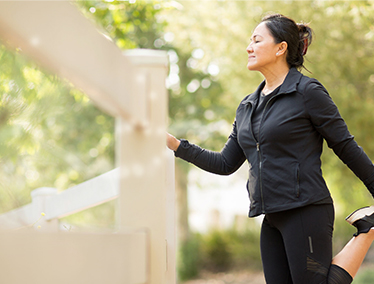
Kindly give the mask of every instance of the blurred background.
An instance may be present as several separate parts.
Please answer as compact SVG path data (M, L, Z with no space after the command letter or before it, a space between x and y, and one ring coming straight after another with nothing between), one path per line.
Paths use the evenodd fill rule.
M169 92L169 131L176 136L213 150L221 150L230 132L236 108L243 97L252 92L263 79L260 74L248 71L246 48L253 30L264 14L274 12L285 14L298 22L310 23L316 34L307 54L304 74L318 79L326 87L356 139L370 157L374 157L374 7L374 1L130 1L77 1L72 3L121 49L145 48L166 50L170 60L170 69L166 84ZM0 214L31 202L30 192L39 187L54 187L61 191L108 171L114 168L114 119L95 107L85 94L66 81L47 73L23 55L21 50L7 49L5 43L0 43ZM247 174L246 165L230 177L221 177L203 172L180 160L176 160L176 183L178 211L178 273L180 283L263 283L259 246L259 228L262 217L251 219L246 217L249 205L245 187ZM326 145L323 156L323 172L332 193L336 210L334 250L339 251L356 230L344 222L344 217L359 207L372 204L372 198L364 186ZM88 227L102 229L115 228L115 201L63 219L66 230L77 230ZM373 283L374 250L371 250L354 283Z

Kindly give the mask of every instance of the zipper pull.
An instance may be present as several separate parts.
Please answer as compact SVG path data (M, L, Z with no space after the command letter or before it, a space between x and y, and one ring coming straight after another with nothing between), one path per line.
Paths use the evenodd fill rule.
M260 145L258 142L256 144L257 148L258 153L260 150Z

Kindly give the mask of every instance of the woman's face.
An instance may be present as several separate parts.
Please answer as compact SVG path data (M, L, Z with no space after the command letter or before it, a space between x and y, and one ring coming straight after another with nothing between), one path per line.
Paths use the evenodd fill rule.
M273 37L267 27L265 22L261 22L255 29L251 38L251 41L247 48L248 57L248 61L247 68L250 70L260 71L269 68L276 61L277 57L277 53L279 50L279 44L276 44Z

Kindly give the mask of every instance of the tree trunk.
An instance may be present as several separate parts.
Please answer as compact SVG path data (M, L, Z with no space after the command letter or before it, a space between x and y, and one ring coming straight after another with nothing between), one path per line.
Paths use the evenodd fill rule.
M175 185L177 202L177 237L178 243L182 243L189 239L190 233L189 223L188 218L189 211L188 206L188 196L187 192L188 182L188 174L190 166L184 161L180 160L176 160L175 167L175 171L176 175L175 180L176 184Z

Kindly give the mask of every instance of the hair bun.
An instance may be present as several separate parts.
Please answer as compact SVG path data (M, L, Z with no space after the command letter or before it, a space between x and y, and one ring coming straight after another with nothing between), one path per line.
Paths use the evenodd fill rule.
M312 29L306 24L301 23L297 23L298 29L299 31L300 43L299 47L300 53L303 57L307 52L307 50L309 46L312 42Z
M308 46L311 44L312 38L312 29L306 24L301 23L297 24L295 21L290 18L280 14L271 14L264 17L261 22L265 22L266 26L270 32L274 39L275 44L284 41L288 43L287 50L286 60L290 68L303 68L304 59L304 55L306 54Z

